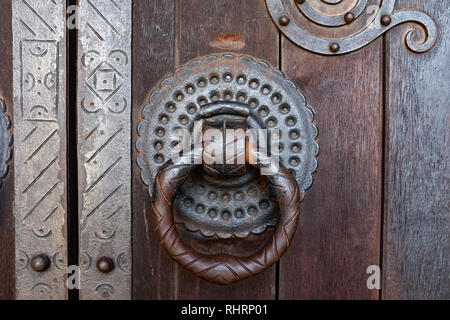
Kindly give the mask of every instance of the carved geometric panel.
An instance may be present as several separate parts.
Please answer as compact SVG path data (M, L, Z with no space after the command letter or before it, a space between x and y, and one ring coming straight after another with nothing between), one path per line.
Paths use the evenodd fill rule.
M15 173L15 201L14 205L16 258L16 299L67 299L67 290L65 284L67 268L66 215L66 121L65 111L66 103L66 35L65 22L66 0L43 0L13 0L13 75L15 155L14 159ZM49 263L46 268L36 271L35 257L43 254Z
M80 23L78 53L78 151L80 214L79 230L80 236L80 299L131 299L131 162L130 158L131 146L131 13L132 1L88 0L80 0Z
M58 85L56 80L58 72L58 65L56 62L59 54L58 49L58 44L56 41L40 40L24 40L21 42L22 100L23 118L30 120L40 120L53 121L57 120L58 104ZM48 67L43 69L42 64Z

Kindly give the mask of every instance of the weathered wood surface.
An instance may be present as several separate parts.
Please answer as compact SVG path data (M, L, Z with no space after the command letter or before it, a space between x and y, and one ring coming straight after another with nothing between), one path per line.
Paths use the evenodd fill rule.
M386 37L386 118L385 198L382 299L450 299L449 261L450 227L449 139L450 135L449 115L450 59L449 53L450 33L450 2L444 1L399 0L396 7L412 8L420 10L430 15L439 26L439 38L434 48L427 53L419 55L410 52L404 47L403 38L407 31L413 28L412 24L405 25L392 30Z
M15 293L15 270L14 231L13 205L14 197L14 174L12 160L9 164L9 173L7 177L3 182L3 186L0 190L0 299L14 299ZM0 5L0 27L1 31L0 36L0 97L5 100L7 112L12 121L13 108L12 107L12 58L11 1L2 1Z
M141 109L148 101L147 97L152 87L156 86L164 75L174 70L174 43L175 31L174 27L175 15L174 1L165 1L156 3L156 1L133 1L133 69L132 94L133 100L132 119L133 151L137 138L137 126L141 119ZM151 216L151 202L147 190L140 177L141 172L136 163L136 152L132 152L132 168L133 176L132 185L133 239L133 299L175 299L174 289L177 285L174 281L173 274L175 266L159 243L153 228Z
M317 113L316 122L319 132L318 140L320 147L317 172L313 177L314 181L301 206L301 216L298 230L291 247L280 262L280 299L378 299L378 290L368 290L366 284L367 277L366 270L369 265L378 265L380 261L381 186L382 180L382 126L383 122L382 87L382 38L353 54L336 57L324 57L304 51L285 38L282 39L282 69L307 97L308 104L314 107Z

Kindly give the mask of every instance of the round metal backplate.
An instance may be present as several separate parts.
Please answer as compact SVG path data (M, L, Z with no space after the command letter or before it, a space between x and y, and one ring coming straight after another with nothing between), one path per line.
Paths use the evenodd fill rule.
M279 222L279 207L273 194L266 177L260 175L257 169L248 166L246 174L236 177L217 177L208 175L200 168L195 169L184 184L180 185L174 202L175 206L173 212L175 222L184 225L190 232L198 232L203 236L224 239L228 239L232 237L245 238L251 234L260 234L270 227L274 227Z
M160 167L169 160L175 146L180 140L178 132L181 128L192 132L195 121L200 120L200 111L211 103L219 101L246 105L250 112L246 122L250 129L279 129L280 141L279 153L280 161L296 179L303 198L305 191L312 183L312 175L317 165L316 158L319 148L316 142L317 130L313 122L313 113L306 103L305 97L298 91L294 83L286 79L284 75L267 63L248 56L240 56L226 54L221 56L209 56L192 62L176 70L175 74L163 80L150 96L150 102L143 110L143 118L138 128L139 138L137 142L138 155L138 164L142 171L142 180L148 187L151 196L153 192L155 178ZM199 172L193 174L196 179L188 179L179 189L175 202L176 211L185 212L181 217L174 212L175 219L182 220L189 231L199 231L205 236L217 236L222 239L232 236L245 237L249 232L260 233L277 223L277 205L270 191L264 187L264 178L257 173L253 180L237 180L227 186L223 177L213 178ZM203 230L199 230L199 225L206 226ZM253 174L248 169L247 176Z
M12 137L10 131L10 121L6 114L6 110L4 102L0 98L0 186L1 188L2 182L8 171L8 162L11 156L11 151Z

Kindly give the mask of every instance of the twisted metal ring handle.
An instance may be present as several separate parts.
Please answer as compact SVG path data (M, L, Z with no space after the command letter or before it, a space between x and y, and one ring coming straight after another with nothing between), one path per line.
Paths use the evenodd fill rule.
M162 244L172 258L185 268L200 277L211 282L219 284L229 284L252 276L263 271L279 260L290 244L296 231L299 217L301 196L299 188L296 182L284 167L280 166L275 174L267 176L269 184L274 192L280 208L280 220L275 228L273 236L260 251L248 257L237 257L229 255L206 255L198 253L184 243L176 229L172 213L172 207L177 185L182 183L196 166L189 164L174 164L168 161L159 171L156 178L153 200L153 217L156 232ZM261 165L256 165L261 169Z

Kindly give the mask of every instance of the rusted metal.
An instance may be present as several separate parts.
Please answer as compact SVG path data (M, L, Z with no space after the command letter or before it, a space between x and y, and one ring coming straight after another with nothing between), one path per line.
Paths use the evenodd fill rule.
M285 26L287 26L290 22L290 20L288 16L284 15L280 17L279 20L280 25Z
M230 284L255 275L263 271L279 260L291 243L297 227L300 213L300 193L298 185L288 171L282 166L278 166L275 174L267 176L268 184L273 191L276 199L279 204L279 222L274 226L273 236L254 252L248 252L244 257L226 253L211 255L202 253L184 242L176 226L172 213L173 209L171 204L175 194L177 185L183 183L185 179L196 166L181 161L180 163L169 162L158 172L155 195L153 201L153 219L155 226L155 230L162 244L167 250L170 256L181 265L203 279L220 284ZM227 219L223 214L227 211L222 211L221 219ZM262 163L258 167L263 167Z
M104 273L108 273L113 271L115 267L115 264L113 259L109 257L104 257L106 256L99 258L97 262L97 268L100 272Z
M78 53L79 58L78 73L78 155L80 210L79 232L80 236L80 247L79 258L81 266L80 279L80 299L131 299L131 273L132 263L131 240L131 77L131 47L132 1L80 0L80 23ZM98 269L94 263L99 260L103 261ZM111 260L117 268L111 268ZM99 258L108 256L108 260Z
M207 139L203 139L203 166L194 171L184 184L180 185L175 200L174 221L192 232L198 232L205 237L213 237L224 239L235 237L246 238L250 233L259 234L263 232L268 228L275 226L279 218L278 213L279 209L266 180L254 168L245 166L246 141L244 135L235 137L236 141L226 142L227 132L231 130L240 130L244 133L247 128L247 118L249 114L249 109L245 104L239 103L216 101L204 106L199 115L203 120L203 132L204 138L209 130L217 130L223 138L212 141ZM219 164L214 160L209 165L208 160L213 159L212 151L224 149L224 162ZM241 156L243 161L238 161Z
M238 56L226 54L219 56L209 56L194 61L176 71L176 76L162 80L158 89L151 94L150 103L143 110L143 119L138 128L140 136L136 145L139 151L138 164L142 169L141 177L149 189L149 195L153 194L155 178L159 169L174 154L174 146L183 141L175 132L180 129L193 130L195 121L200 119L200 112L209 104L216 101L222 101L226 103L245 103L250 113L247 119L248 128L256 129L275 129L280 131L280 149L278 153L282 163L297 180L303 197L306 189L312 184L312 175L317 165L315 157L318 152L318 144L314 141L318 131L312 123L313 113L306 103L305 97L298 92L294 83L286 79L281 72L271 67L267 63L248 56ZM298 163L288 161L291 157L298 158Z
M149 105L144 108L137 146L139 152L138 163L142 170L142 178L154 200L154 216L157 233L173 258L188 269L207 280L223 284L227 284L260 272L275 262L287 247L296 228L299 201L312 182L312 174L315 170L318 146L315 140L317 131L313 123L313 114L307 106L304 96L299 93L293 83L285 78L283 74L266 63L247 56L237 56L226 54L221 56L211 56L192 62L176 71L174 76L163 80L159 88L151 94ZM272 176L265 176L253 167L246 165L251 157L248 149L252 142L241 138L224 142L226 133L230 130L269 130L268 138L258 138L280 142L257 154L257 167L263 169L268 154L280 157L281 163ZM254 258L239 260L236 247L242 246L239 241L251 242L254 235L269 235L275 229L276 246L268 240L244 253ZM214 157L210 146L218 146L224 153L223 162L207 162ZM252 259L259 259L261 246L269 257L258 267L253 265ZM222 139L207 140L207 131L216 130ZM287 237L281 238L283 224L291 220ZM227 255L222 253L224 242L220 246L220 241L227 241ZM192 133L186 138L179 135L177 131ZM204 136L199 147L196 140L198 134ZM200 156L194 152L198 147L202 148ZM247 265L248 271L242 271L242 265ZM219 276L220 270L230 268ZM202 254L207 250L211 258ZM184 164L189 159L193 160L191 164ZM189 248L193 242L196 249ZM199 259L190 260L191 256ZM288 202L290 207L284 207Z
M32 258L30 264L32 269L37 272L43 272L49 269L51 265L51 261L49 257L45 254L40 254Z
M391 17L388 15L383 15L381 18L381 24L384 26L388 26L392 21Z
M335 53L339 51L340 47L338 43L334 42L330 44L330 50L331 52L335 52Z
M416 42L413 38L414 30L410 30L405 37L405 44L411 50L418 53L426 52L433 47L437 39L437 27L434 21L427 15L418 11L394 10L395 0L383 0L380 5L376 4L369 5L369 0L349 1L345 0L329 1L325 0L305 1L296 1L295 5L291 0L266 0L268 10L273 20L283 34L299 46L310 51L326 55L344 54L357 50L370 43L393 27L406 22L415 22L425 31L422 42ZM327 36L330 27L338 28L363 18L365 11L369 17L366 23L349 35L342 38L333 36L333 31L327 39ZM311 32L309 26L303 25L307 21L318 27L322 27L323 31L319 35ZM338 9L345 6L351 8L342 14L338 13ZM309 20L292 19L300 14ZM335 51L336 46L330 46L330 43L337 43L340 49ZM292 22L287 24L284 23L289 16Z
M174 200L174 221L192 232L198 232L205 237L213 237L223 239L229 239L233 237L245 238L252 234L260 234L278 223L279 219L279 207L277 202L266 178L260 174L254 167L248 167L246 173L238 176L210 176L201 168L195 168L184 184L179 185L178 192Z
M355 20L355 16L353 12L349 12L345 14L344 18L347 23L350 23L354 21Z
M12 2L14 125L14 173L15 196L14 205L15 230L16 274L16 299L67 299L66 279L67 275L66 198L66 148L66 1L24 0ZM51 264L45 272L35 272L31 263L32 257L43 253L51 260Z

